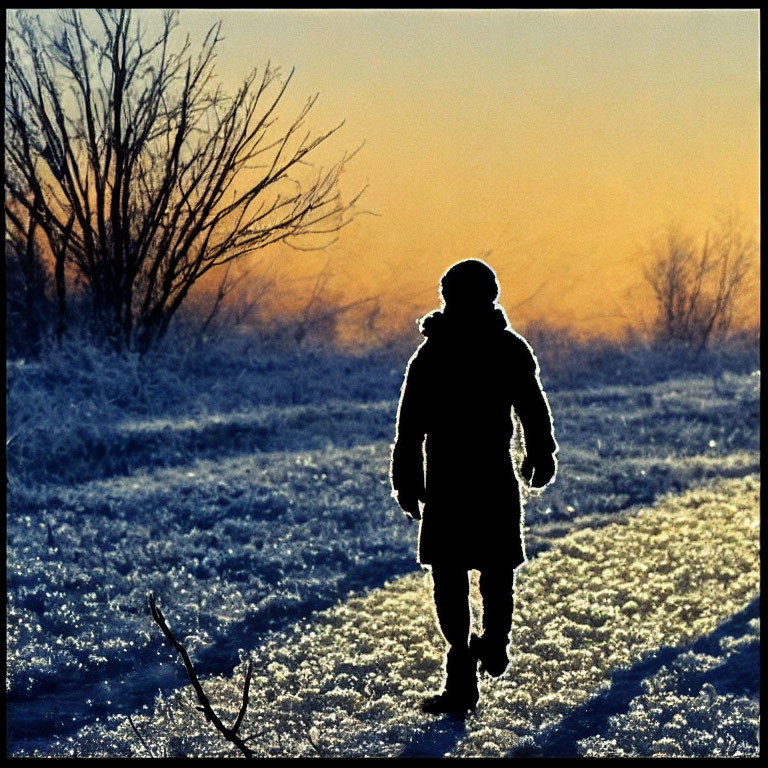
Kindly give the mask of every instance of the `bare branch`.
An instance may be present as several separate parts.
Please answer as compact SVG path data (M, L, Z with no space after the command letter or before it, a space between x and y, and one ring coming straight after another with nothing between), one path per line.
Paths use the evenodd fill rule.
M230 730L234 733L238 733L240 727L247 710L249 699L249 693L253 670L252 667L252 661L249 660L249 663L246 672L243 688L243 697L241 707L234 723Z
M322 748L315 740L312 735L312 729L314 726L311 715L307 714L302 718L306 737L310 745L318 756L323 757L328 757L328 751Z
M155 756L153 752L139 732L130 715L128 715L128 720L132 729L139 741L144 750L152 757Z
M163 614L156 604L155 596L152 592L149 597L149 604L153 619L161 629L168 640L182 658L191 684L200 703L199 709L204 713L207 721L211 722L218 731L241 751L246 758L253 758L253 752L238 734L244 716L247 708L250 684L252 676L252 660L249 660L243 690L243 701L235 723L232 728L227 728L213 710L207 697L204 692L188 653L184 647L176 638L168 626Z

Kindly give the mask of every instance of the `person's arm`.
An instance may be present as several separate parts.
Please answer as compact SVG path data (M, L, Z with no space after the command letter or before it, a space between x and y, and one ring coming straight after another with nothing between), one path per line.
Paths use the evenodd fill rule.
M418 501L424 498L424 472L422 448L426 430L424 418L425 408L423 389L422 363L417 355L411 361L407 369L398 408L396 436L392 451L392 456L390 476L393 496L406 514L413 519L419 519L420 513Z
M538 363L532 351L525 342L521 342L518 357L518 377L513 406L522 424L526 455L521 468L521 473L526 481L538 488L546 486L554 477L557 465L555 456L558 449L554 436L554 427L550 409L540 381Z

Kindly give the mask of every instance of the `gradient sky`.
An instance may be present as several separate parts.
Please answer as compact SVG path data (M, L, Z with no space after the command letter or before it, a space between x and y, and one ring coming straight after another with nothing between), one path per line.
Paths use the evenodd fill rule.
M642 277L643 252L652 237L673 221L702 236L716 214L739 212L748 226L757 228L759 200L759 18L758 11L182 11L180 28L198 42L214 20L224 20L217 71L232 88L252 68L271 62L296 71L284 112L311 94L321 93L311 123L318 130L346 120L332 147L337 152L366 143L343 179L346 195L368 183L362 206L378 215L360 217L325 254L272 252L286 275L311 275L327 265L333 289L350 299L377 294L388 317L410 318L437 305L437 283L444 269L461 258L482 257L498 271L503 301L515 326L542 316L583 331L613 333L649 309Z

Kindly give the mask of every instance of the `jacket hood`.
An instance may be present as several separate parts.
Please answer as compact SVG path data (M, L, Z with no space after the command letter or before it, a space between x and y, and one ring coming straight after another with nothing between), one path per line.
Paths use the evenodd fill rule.
M484 335L503 331L508 328L508 322L503 309L490 304L487 309L467 311L462 311L449 307L434 311L421 319L419 328L421 333L429 339L439 339L447 337Z

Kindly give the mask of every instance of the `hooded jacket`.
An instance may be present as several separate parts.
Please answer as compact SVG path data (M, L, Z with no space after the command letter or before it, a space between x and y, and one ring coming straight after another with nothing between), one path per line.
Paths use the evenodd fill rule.
M525 561L519 488L510 450L514 431L512 412L516 412L523 429L526 454L534 460L557 452L550 409L540 384L538 364L528 343L509 328L503 310L490 304L480 309L447 308L424 317L420 328L426 339L409 361L398 407L396 439L392 449L391 478L392 490L418 496L424 503L420 527L418 559L421 564L450 563L461 567L481 569L496 566L516 567Z

